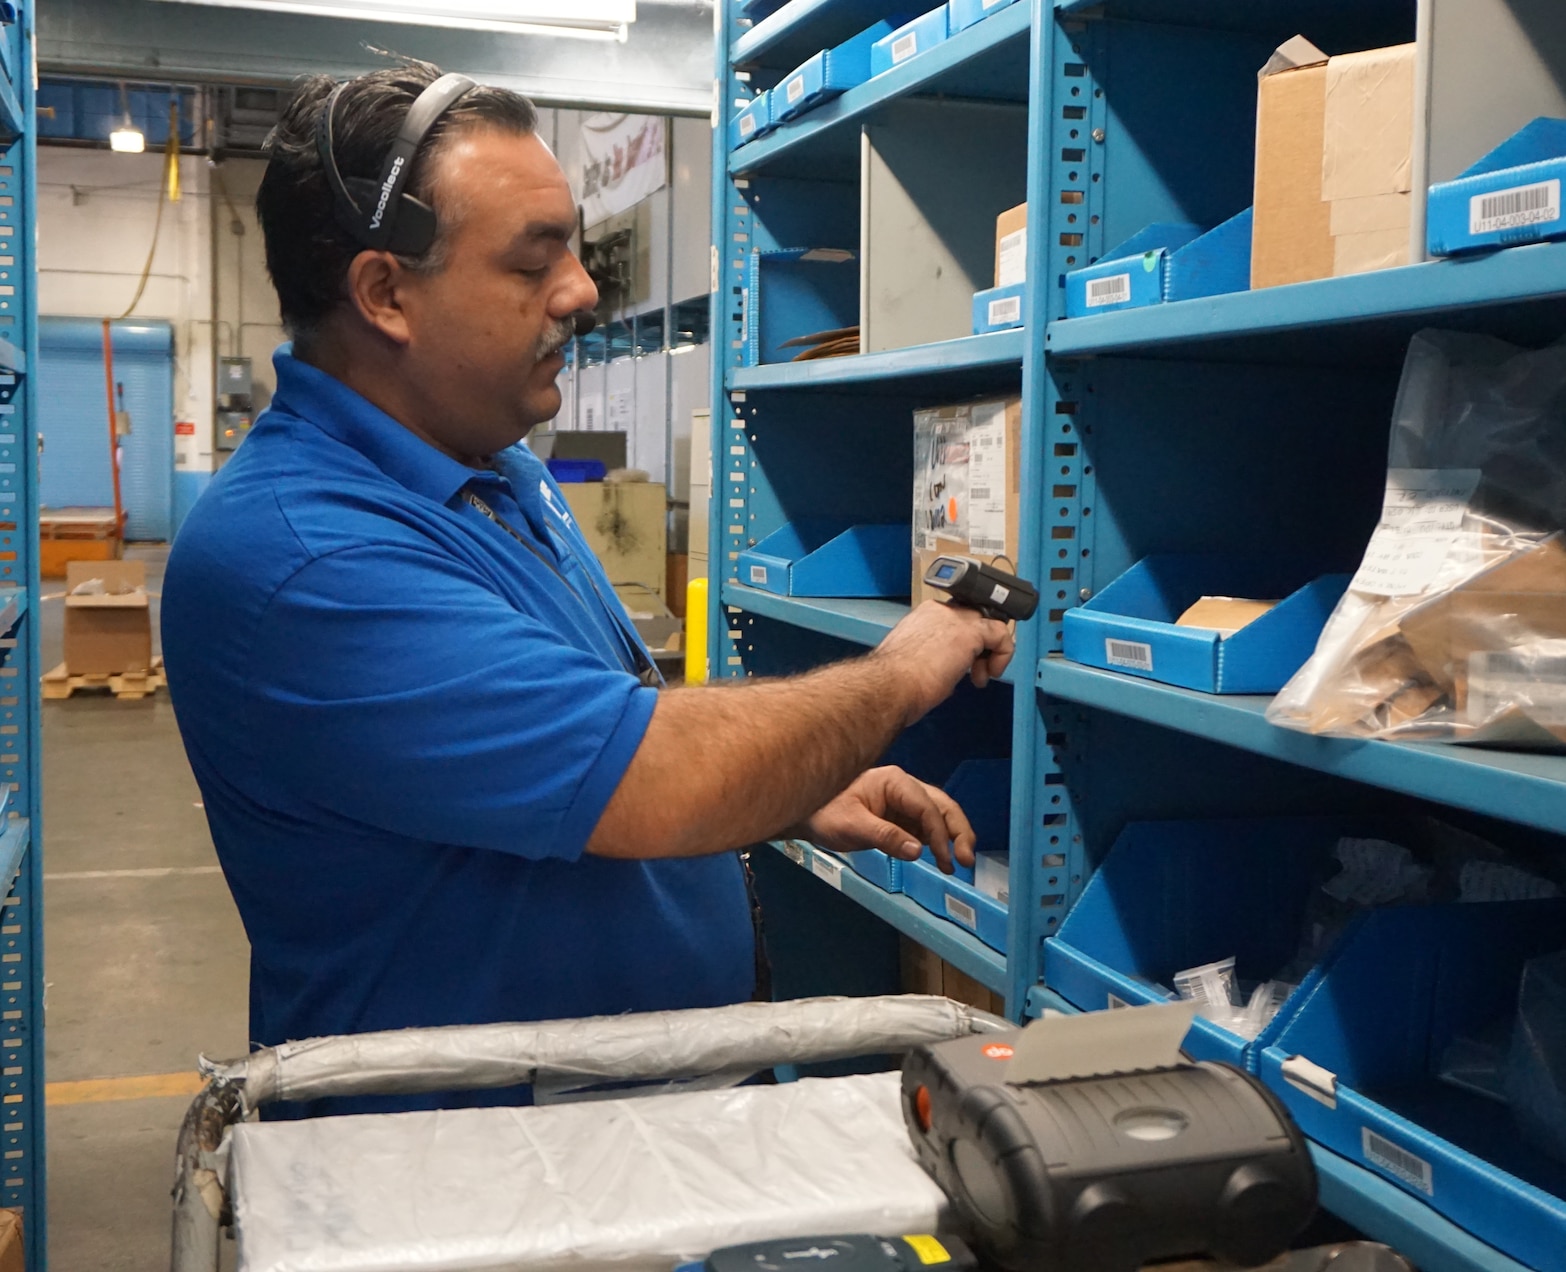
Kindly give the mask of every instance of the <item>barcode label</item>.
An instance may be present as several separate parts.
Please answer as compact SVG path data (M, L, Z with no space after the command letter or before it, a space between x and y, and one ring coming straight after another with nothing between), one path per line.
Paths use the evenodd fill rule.
M789 104L793 104L803 97L805 92L805 84L803 76L798 76L788 82L786 90L786 99Z
M818 850L812 853L811 869L813 874L838 890L842 888L841 878L843 870L843 862Z
M1118 640L1110 638L1105 640L1106 660L1111 666L1123 667L1149 672L1153 671L1153 655L1150 645L1143 643Z
M1367 1161L1429 1195L1433 1195L1433 1182L1429 1163L1366 1128L1362 1128L1362 1152Z
M1475 196L1470 199L1470 233L1477 235L1497 232L1556 221L1561 218L1561 183L1558 178L1550 181Z
M976 929L976 913L973 907L948 893L944 899L945 908L949 917L971 930Z
M1087 308L1093 308L1125 303L1131 299L1131 274L1125 273L1103 278L1087 280Z
M917 32L911 32L892 42L891 51L892 61L894 65L898 64L917 53Z
M988 487L982 488L975 488L970 491L970 497L975 500L982 501L987 501L991 498L991 493Z
M766 583L767 579L767 571L765 566L752 564L749 568L749 579L751 584L756 585L762 585Z
M991 300L988 305L988 326L997 326L1020 323L1021 317L1021 299L1018 295Z
M796 864L801 866L805 865L805 851L802 845L792 841L786 841L782 846L783 854Z
M739 124L740 133L742 137L748 137L755 132L756 122L755 118L752 114L746 113L741 116Z

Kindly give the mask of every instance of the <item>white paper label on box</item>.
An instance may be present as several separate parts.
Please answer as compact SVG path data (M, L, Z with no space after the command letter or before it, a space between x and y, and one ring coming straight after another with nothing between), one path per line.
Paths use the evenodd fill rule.
M788 82L786 89L786 101L792 105L804 96L805 90L804 76L797 76Z
M997 254L997 286L1006 287L1021 284L1026 281L1026 228L1002 236L999 240Z
M842 890L841 878L843 870L843 862L818 850L812 853L811 872L837 890Z
M987 325L993 327L1019 323L1021 319L1021 296L1010 296L989 301L987 311Z
M917 52L917 32L910 32L893 42L891 48L891 56L893 64L897 65L906 60Z
M943 900L947 914L955 921L971 930L976 929L976 912L972 906L948 893Z
M1470 200L1470 233L1476 235L1507 231L1532 225L1552 223L1561 219L1561 180L1554 180L1473 196Z
M1421 593L1431 585L1460 534L1468 504L1481 476L1479 469L1389 469L1382 516L1351 585L1357 591L1384 596L1403 596Z
M1106 660L1110 665L1148 672L1153 672L1153 655L1150 644L1105 638Z
M1095 308L1126 303L1131 299L1131 276L1129 272L1108 277L1088 280L1087 285L1086 308Z
M1006 552L1007 497L1006 448L1006 409L1004 403L983 403L975 406L968 434L968 539L970 550L981 555L1000 555Z
M1468 659L1467 721L1477 728L1511 710L1521 710L1531 721L1547 729L1566 729L1566 641L1544 641L1532 646L1503 651L1476 651Z
M1429 1163L1372 1131L1367 1127L1362 1127L1362 1151L1366 1160L1428 1195L1434 1195L1431 1167Z
M751 585L761 585L766 583L767 579L767 571L765 566L753 564L749 568L749 577Z
M748 137L755 131L756 125L755 117L751 114L747 113L741 116L739 123L739 129L742 137Z

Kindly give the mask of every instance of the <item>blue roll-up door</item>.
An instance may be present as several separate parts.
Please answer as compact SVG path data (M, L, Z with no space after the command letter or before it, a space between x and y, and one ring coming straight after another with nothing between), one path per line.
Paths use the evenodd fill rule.
M113 507L101 320L45 317L40 320L40 352L38 360L39 428L45 442L41 462L40 500L45 508L76 506ZM128 539L162 541L172 537L173 440L172 329L167 322L129 321L113 325L114 373L132 421L132 435L122 439L121 489Z

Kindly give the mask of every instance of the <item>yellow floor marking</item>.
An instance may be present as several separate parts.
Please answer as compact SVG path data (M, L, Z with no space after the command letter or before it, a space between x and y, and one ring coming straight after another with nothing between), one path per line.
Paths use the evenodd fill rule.
M194 1096L205 1085L205 1079L197 1073L183 1072L114 1078L46 1083L46 1107L179 1096Z

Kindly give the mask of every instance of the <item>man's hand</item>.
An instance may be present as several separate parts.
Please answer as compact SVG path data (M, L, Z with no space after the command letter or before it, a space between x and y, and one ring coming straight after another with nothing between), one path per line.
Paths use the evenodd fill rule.
M1003 672L1016 648L1008 625L985 617L974 609L928 600L897 624L871 656L895 664L900 685L906 686L912 709L905 723L912 724L948 697L965 674L980 688Z
M971 867L976 836L962 809L946 792L917 780L897 767L887 766L866 771L845 790L796 829L796 836L838 853L877 848L891 857L912 860L920 855L921 843L929 845L943 873L953 873L952 859Z

